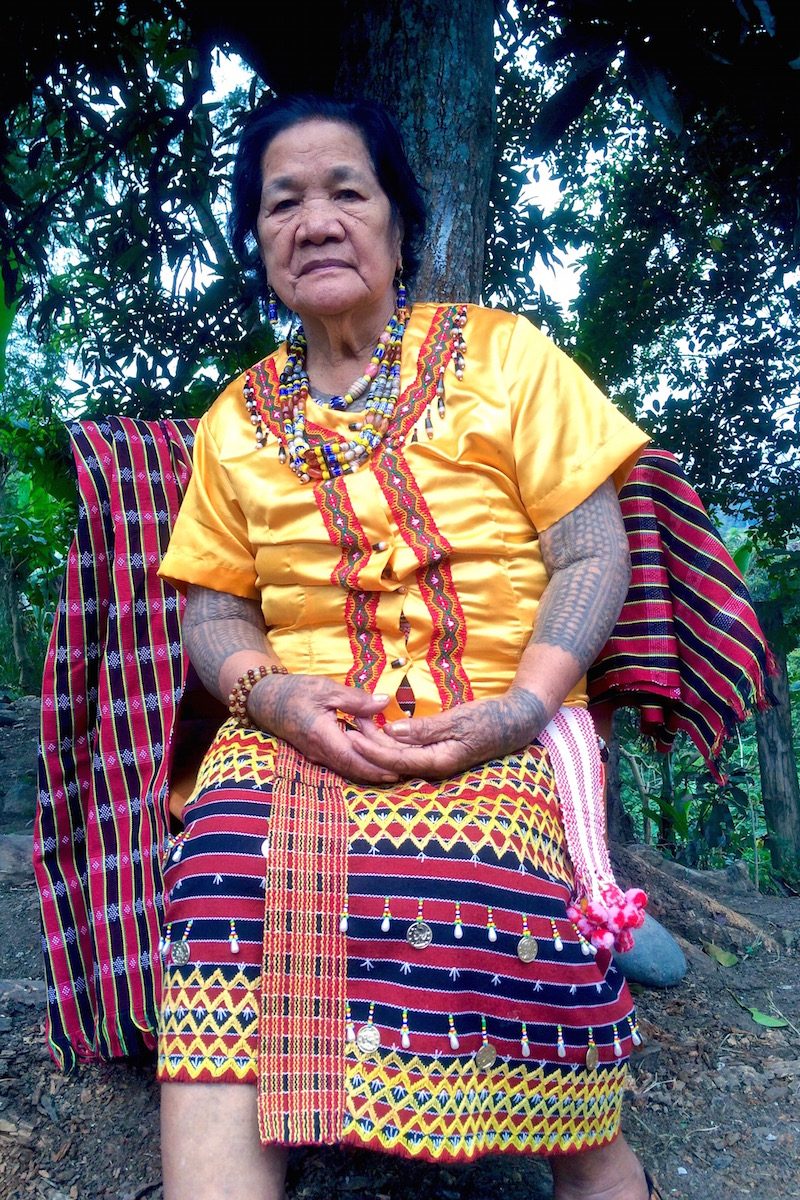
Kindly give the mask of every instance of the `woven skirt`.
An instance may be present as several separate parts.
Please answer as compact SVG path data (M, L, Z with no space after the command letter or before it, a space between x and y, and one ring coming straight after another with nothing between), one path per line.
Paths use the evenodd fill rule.
M468 1160L489 1152L566 1153L606 1143L618 1133L627 1058L638 1034L628 988L607 951L594 952L566 916L572 878L548 753L539 745L440 782L411 781L385 789L355 785L307 761L283 741L227 722L206 757L181 835L170 841L165 860L164 982L159 1031L159 1080L256 1083L261 1141L292 1145L343 1142L435 1161Z

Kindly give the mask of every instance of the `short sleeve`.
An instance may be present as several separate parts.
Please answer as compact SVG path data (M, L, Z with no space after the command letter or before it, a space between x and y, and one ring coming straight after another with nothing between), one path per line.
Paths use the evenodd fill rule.
M525 318L517 318L503 367L511 399L512 436L518 486L529 517L538 531L546 529L582 503L605 481L612 477L619 491L648 439L647 435L623 415L572 360Z
M249 599L259 600L253 548L249 539L246 519L237 500L225 467L221 464L219 450L207 413L198 426L193 456L193 471L159 574L181 590L190 583Z

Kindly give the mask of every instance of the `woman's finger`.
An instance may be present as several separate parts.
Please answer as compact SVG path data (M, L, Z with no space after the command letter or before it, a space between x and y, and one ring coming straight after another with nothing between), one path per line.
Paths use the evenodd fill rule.
M461 768L462 764L466 767L469 756L462 747L452 743L438 743L427 746L411 746L398 743L387 737L377 738L361 735L356 729L348 735L361 758L405 778L419 777L432 778L441 778Z
M451 711L420 718L404 718L397 721L387 723L384 728L388 736L396 741L407 745L426 746L454 739L454 721Z
M365 756L360 752L352 734L343 732L336 723L320 728L319 722L314 729L314 747L309 749L309 756L321 764L329 767L346 778L374 783L390 784L398 781L400 774L390 763Z
M390 697L386 694L371 694L360 689L334 685L332 696L335 692L336 707L342 711L349 713L355 716L360 715L368 716L373 715L383 710L389 702Z

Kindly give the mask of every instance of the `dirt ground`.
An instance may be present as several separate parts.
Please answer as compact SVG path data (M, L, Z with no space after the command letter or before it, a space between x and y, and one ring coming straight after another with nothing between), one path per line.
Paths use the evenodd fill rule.
M673 990L636 990L645 1043L633 1062L625 1122L627 1136L668 1196L688 1200L790 1200L800 1195L800 898L758 896L738 871L701 876L665 866L654 854L627 850L615 856L619 876L635 875L653 895L652 913L680 937L690 963L687 978ZM84 1068L67 1078L53 1066L43 1039L43 991L36 896L32 880L0 881L0 1200L132 1200L161 1198L157 1096L150 1064L118 1063ZM459 1169L416 1164L363 1152L302 1152L291 1161L289 1200L403 1200L420 1194L432 1200L544 1200L552 1194L546 1165L517 1158L491 1158ZM33 824L22 797L29 782L32 804L36 713L31 703L13 708L14 723L0 724L0 792L12 796L14 803L0 811L0 835L30 832ZM736 956L735 964L723 968L702 945L724 948ZM758 1024L749 1009L786 1023L774 1029Z

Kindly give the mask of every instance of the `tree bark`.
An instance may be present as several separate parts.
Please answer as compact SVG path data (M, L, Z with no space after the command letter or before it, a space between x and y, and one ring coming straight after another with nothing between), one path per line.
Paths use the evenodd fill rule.
M27 695L38 694L41 686L41 663L37 661L32 653L31 643L25 624L19 581L15 577L12 568L5 562L0 565L0 619L4 621L10 632L11 645L17 668L17 681L22 694Z
M756 729L762 796L768 833L768 843L774 868L779 873L793 880L800 878L800 785L792 733L792 720L786 654L782 644L783 620L779 601L757 602L756 608L764 633L772 648L779 667L779 674L771 678L772 689L778 703L776 707L756 713Z
M380 101L395 115L404 135L409 157L429 200L428 248L414 292L414 299L476 301L480 298L493 157L495 72L494 65L494 8L492 0L464 0L458 5L445 5L436 0L331 1L313 14L296 8L267 21L254 18L252 5L234 0L212 12L206 0L196 0L188 5L190 22L208 44L228 42L277 93L305 91L334 94L346 99L358 94Z
M426 253L414 293L421 299L478 301L481 293L490 185L493 163L494 104L494 16L492 0L467 0L457 5L442 4L439 0L393 0L389 3L363 4L347 0L341 5L345 31L335 91L345 96L360 92L381 101L400 121L412 165L430 203ZM364 47L385 47L382 55L364 55Z
M607 735L603 734L606 741L608 752L608 760L606 766L606 797L608 838L610 842L627 843L635 840L635 833L632 819L622 805L620 778L620 742L619 727L621 714L617 710L613 715Z

